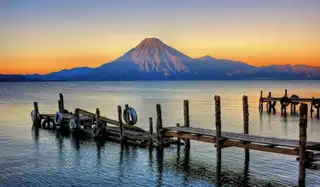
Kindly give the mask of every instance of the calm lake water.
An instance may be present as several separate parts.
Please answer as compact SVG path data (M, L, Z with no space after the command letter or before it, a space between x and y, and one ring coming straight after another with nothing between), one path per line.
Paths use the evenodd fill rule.
M250 114L250 133L260 135L298 139L298 116L289 116L286 120L279 115L279 107L276 115L258 114L258 100L261 90L265 90L265 95L271 90L273 96L283 96L286 87L289 95L296 94L302 97L320 97L320 81L212 81L208 82L59 82L37 83L0 83L0 186L149 186L215 186L215 148L213 144L191 141L190 155L186 155L183 146L179 151L175 145L164 150L163 157L159 157L156 150L132 147L121 147L118 143L108 142L102 145L92 141L76 142L72 139L59 136L52 132L41 130L37 138L31 128L30 112L33 108L32 101L39 101L40 113L55 113L57 109L58 93L63 93L65 97L65 108L71 111L78 107L93 111L99 107L102 115L117 119L116 105L128 104L136 109L139 117L137 126L148 130L148 117L156 117L156 104L160 103L162 107L164 126L173 126L177 123L183 124L183 99L189 99L191 126L214 129L214 95L220 95L222 102L222 131L243 132L242 109L242 95L249 96ZM237 148L222 149L222 180L223 186L297 186L298 176L298 164L296 157L256 151L250 151L250 161L248 169L244 165L244 150ZM320 121L315 119L308 119L308 141L320 141ZM320 171L307 170L306 186L320 186Z

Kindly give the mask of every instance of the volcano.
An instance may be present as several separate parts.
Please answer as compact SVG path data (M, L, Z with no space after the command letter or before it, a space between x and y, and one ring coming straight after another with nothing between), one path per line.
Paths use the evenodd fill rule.
M173 48L164 43L160 39L154 38L145 38L133 48L112 62L106 63L97 68L81 67L52 73L45 75L27 75L23 78L27 80L56 81L96 81L119 80L207 80L232 80L239 79L243 80L252 79L320 79L320 67L302 66L293 66L289 65L281 66L270 66L258 67L249 65L243 62L224 59L218 59L210 56L206 56L198 58L192 58ZM5 79L11 79L7 77Z

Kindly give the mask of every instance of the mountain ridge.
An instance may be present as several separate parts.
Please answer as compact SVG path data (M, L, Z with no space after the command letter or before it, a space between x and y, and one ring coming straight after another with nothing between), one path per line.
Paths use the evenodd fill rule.
M37 74L29 75L21 75L13 77L12 81L26 80L37 81L93 81L116 80L229 80L267 79L283 79L287 80L298 79L320 79L320 67L316 67L304 65L272 65L259 67L247 64L243 62L225 59L218 59L208 55L197 58L192 58L185 54L175 49L164 43L159 38L145 38L133 48L128 51L118 58L111 62L105 63L96 68L84 67L78 67L70 69L66 69L42 75ZM10 75L1 75L0 80L10 80Z

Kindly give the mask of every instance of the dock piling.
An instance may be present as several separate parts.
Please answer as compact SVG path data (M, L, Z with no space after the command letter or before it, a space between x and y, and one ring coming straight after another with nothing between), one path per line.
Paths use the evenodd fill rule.
M122 110L120 105L117 106L118 118L119 122L120 134L120 140L123 141L124 139L124 129L122 121Z
M184 100L184 125L185 127L189 127L190 125L189 109L189 102L188 100ZM186 147L190 147L190 140L186 139L188 140L185 140L186 144Z
M149 117L149 147L152 147L153 143L153 137L152 139L153 131L153 121L152 117Z
M96 122L96 126L99 128L101 124L100 117L100 112L99 108L96 108L96 116L95 114Z
M58 103L58 112L61 113L62 113L61 100L59 98Z
M314 102L314 97L312 97L312 99L310 109L310 116L312 119L313 115L313 110L314 112L313 108Z
M271 101L268 101L267 104L267 112L271 113ZM271 92L269 92L268 97L269 98L271 98Z
M305 177L306 159L306 150L307 132L307 127L308 105L303 103L301 103L300 108L299 128L299 187L304 187L305 185Z
M35 114L35 119L33 123L35 124L33 124L36 128L40 128L41 126L41 119L38 117L40 116L38 104L39 103L35 102L33 103Z
M180 148L180 142L181 142L180 138L177 138L178 143L177 144ZM180 124L178 123L177 122L176 127L180 127Z
M264 91L260 90L260 94L259 105L260 112L263 112L263 101L262 100L263 96L263 92Z
M287 89L285 89L285 93L284 96L287 97L287 92L288 94Z
M249 134L249 111L248 98L247 96L243 96L243 112L244 128L244 134ZM245 149L245 163L247 164L249 162L250 156L249 149Z
M222 149L221 140L221 109L220 96L215 95L217 96L214 97L215 101L215 110L216 124L215 122L216 128L216 155L217 159L216 172L216 181L220 181L221 165L221 147ZM221 186L221 184L217 184L217 186Z
M63 113L65 108L64 107L64 98L62 93L59 94L59 99L60 103L59 112Z
M162 136L160 131L162 128L162 120L161 105L159 104L156 105L157 119L156 125L157 137L157 146L162 147L163 145L163 136Z
M287 109L286 111L287 106L285 105L283 106L281 106L281 113L284 114L282 115L286 117L287 115ZM286 97L287 99L288 93L287 89L286 88L285 91L284 97Z

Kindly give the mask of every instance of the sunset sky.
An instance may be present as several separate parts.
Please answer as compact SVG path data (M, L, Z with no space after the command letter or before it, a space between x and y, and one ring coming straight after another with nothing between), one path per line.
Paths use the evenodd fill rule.
M248 0L226 0L222 1L208 0L163 0L159 1L147 0L31 0L0 0L0 74L31 73L44 73L81 66L96 67L117 58L135 46L143 39L149 37L155 37L191 57L199 57L208 55L219 58L238 60L257 66L275 64L304 64L316 66L320 66L320 0L270 0L266 1Z

